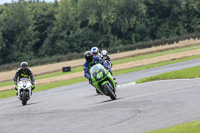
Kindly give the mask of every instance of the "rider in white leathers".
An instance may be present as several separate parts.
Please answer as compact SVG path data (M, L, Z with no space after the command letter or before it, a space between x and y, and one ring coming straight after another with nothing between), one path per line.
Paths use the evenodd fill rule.
M109 66L109 68L112 76L111 67L112 69L112 63L109 56L108 57L108 52L106 50L102 50L101 55L102 59L106 61Z

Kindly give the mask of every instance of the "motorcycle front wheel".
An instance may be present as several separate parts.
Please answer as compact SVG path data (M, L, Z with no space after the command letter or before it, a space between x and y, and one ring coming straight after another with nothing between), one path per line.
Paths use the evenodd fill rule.
M22 103L22 105L26 105L27 103L27 94L26 90L23 90L21 97Z
M116 100L116 96L114 92L113 91L113 90L108 84L109 83L104 84L103 88L104 86L104 90L105 88L108 94L112 100Z

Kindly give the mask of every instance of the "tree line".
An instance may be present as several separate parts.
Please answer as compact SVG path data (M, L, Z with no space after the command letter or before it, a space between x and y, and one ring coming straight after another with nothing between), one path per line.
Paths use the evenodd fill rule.
M163 40L177 36L195 33L200 31L200 0L62 0L49 3L44 1L34 0L24 1L26 0L18 0L17 2L7 3L0 5L0 65L20 61L38 60L38 58L49 58L63 55L76 54L83 54L85 50L89 50L94 46L111 49L120 46L135 45L142 42L150 42L154 40Z

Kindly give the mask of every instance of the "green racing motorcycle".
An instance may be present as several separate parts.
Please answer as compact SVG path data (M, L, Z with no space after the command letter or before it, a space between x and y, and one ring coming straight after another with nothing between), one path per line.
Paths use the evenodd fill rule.
M116 93L116 85L112 76L109 71L105 69L103 65L99 64L95 64L97 65L92 66L90 70L91 78L93 86L102 94L108 96L113 100L115 100L117 96L116 97L115 91Z

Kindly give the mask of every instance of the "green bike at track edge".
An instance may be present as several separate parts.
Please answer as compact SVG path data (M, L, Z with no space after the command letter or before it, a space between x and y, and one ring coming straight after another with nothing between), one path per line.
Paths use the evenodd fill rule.
M97 65L92 66L90 70L91 78L93 86L102 94L108 96L113 100L115 100L117 96L116 96L115 92L116 94L116 85L112 76L109 71L105 69L103 65L99 64L95 64Z

